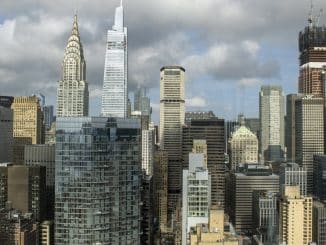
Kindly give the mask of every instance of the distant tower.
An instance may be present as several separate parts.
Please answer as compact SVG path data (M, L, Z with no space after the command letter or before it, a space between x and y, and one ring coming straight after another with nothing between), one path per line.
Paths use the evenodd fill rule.
M77 20L77 15L75 15L71 35L66 46L64 58L62 64L62 77L59 83L57 91L57 117L67 117L88 116L89 106L89 99L88 84L86 80L86 63L84 58L83 49L80 39Z
M260 115L261 135L260 140L261 146L260 148L262 156L265 161L278 161L283 159L284 153L284 98L281 86L262 86L259 97L259 111Z
M121 5L116 8L114 26L113 24L112 30L108 30L107 37L106 54L105 59L104 76L102 96L102 105L101 112L102 116L126 118L127 117L128 107L128 85L127 70L128 66L127 51L127 29L124 25L124 11L121 0Z
M181 160L182 127L185 121L185 68L178 66L167 66L161 68L160 93L160 145L161 149L167 151L169 160L168 167L168 193L169 211L172 212L175 208L177 201L180 196L182 187L181 180L182 173Z

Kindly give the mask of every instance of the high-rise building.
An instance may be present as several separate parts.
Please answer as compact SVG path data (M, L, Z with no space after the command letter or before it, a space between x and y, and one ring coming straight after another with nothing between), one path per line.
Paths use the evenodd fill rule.
M54 222L52 221L47 221L49 220L42 222L39 227L39 244L42 245L54 245Z
M302 167L300 167L297 163L293 163L287 162L289 163L282 163L279 170L280 182L280 194L285 186L289 186L298 185L300 188L300 195L303 196L307 196L307 171Z
M59 245L66 244L140 244L140 196L141 174L141 145L140 122L136 119L109 118L99 117L66 117L57 119L56 152L55 185L55 244Z
M316 198L323 202L326 202L326 155L314 155L313 158L313 193Z
M40 107L38 98L35 96L30 97L16 97L11 107L13 111L13 125L14 147L14 154L13 159L14 163L19 164L23 164L24 156L24 146L28 144L41 144L43 137L43 114Z
M151 176L153 175L153 171L154 153L154 141L153 143L154 134L152 130L142 130L142 171L145 171L145 174Z
M183 169L188 168L189 154L192 150L194 140L206 140L207 148L207 165L209 172L211 176L211 199L212 205L221 207L222 208L224 207L225 185L225 137L224 139L225 131L225 126L224 119L220 119L214 116L204 119L192 119L188 124L183 127L182 136L182 161Z
M169 212L171 213L175 208L178 198L181 198L181 181L182 177L181 156L182 130L185 120L185 68L178 66L166 66L161 68L160 73L160 148L163 150L168 152L168 196Z
M45 130L50 130L53 122L54 122L54 114L53 114L54 112L53 107L52 105L48 105L43 107L44 119Z
M321 98L324 97L324 86L321 75L322 71L326 65L326 26L320 26L311 18L309 19L310 25L304 28L305 29L299 33L300 70L299 81L299 93L307 94L311 94Z
M54 219L54 197L55 175L55 145L25 145L24 160L25 165L30 166L42 166L46 168L46 198L47 202L46 219Z
M205 153L189 153L189 169L183 170L182 209L182 245L189 244L190 236L189 238L190 227L196 227L197 224L204 223L208 223L209 211L211 203L211 193L210 189L211 187L210 178L207 167L205 164Z
M81 42L78 28L77 15L75 15L72 30L66 47L64 56L62 64L62 75L61 79L58 83L57 94L57 117L61 117L70 116L74 117L83 116L87 116L89 111L89 98L88 83L86 80L86 63L84 57L83 47Z
M10 96L0 96L0 106L8 108L11 108L11 106L14 100L14 97Z
M311 239L319 245L325 245L326 243L326 206L325 202L321 202L313 200L313 220L312 235L313 239Z
M260 135L260 119L258 118L247 118L243 119L245 120L245 126L249 128L251 132L253 132L258 138Z
M262 158L266 161L279 161L283 159L284 155L284 98L281 86L262 86L259 96L259 108L261 131L260 142L261 146L260 147Z
M296 132L295 127L295 101L301 98L305 95L297 94L288 94L286 97L286 107L285 128L285 139L286 153L287 161L291 161L295 162L295 147L296 143L295 132Z
M8 170L7 166L13 164L7 163L0 163L0 210L6 208L6 206L8 199Z
M299 186L285 186L282 196L279 203L279 234L280 244L294 245L303 244L309 244L312 240L312 210L313 202L312 197L304 197L300 195L300 190Z
M253 210L252 208L253 216L253 231L256 235L259 241L263 244L276 244L278 236L278 226L277 203L277 193L267 191L263 190L259 190L257 191L253 191Z
M106 54L105 58L104 77L102 95L102 105L101 112L102 116L117 117L123 118L127 117L128 105L128 69L127 29L124 25L124 10L121 0L121 5L115 9L115 16L114 25L112 26L112 30L108 30L107 37Z
M230 160L231 164L231 169L235 170L239 163L251 163L255 164L258 163L258 140L256 135L252 132L245 126L244 125L244 121L242 124L240 121L240 127L237 128L233 133L229 141L230 146L231 158Z
M248 165L239 166L237 172L231 172L229 177L227 179L227 201L226 206L227 212L230 216L232 222L235 226L236 231L246 233L251 232L253 228L253 191L257 190L261 190L268 191L272 193L279 193L279 176L272 173L271 168L261 165L256 165L250 164Z
M147 89L142 87L138 87L134 94L134 111L140 111L142 115L145 115L150 116L151 114L150 100L148 96L147 95Z
M315 98L310 95L304 97L296 100L295 116L296 144L296 162L307 170L307 193L312 195L313 189L313 154L324 154L324 117L323 113L324 107L322 98Z
M144 172L143 173L142 177L141 190L141 204L142 202L141 209L141 229L140 244L145 245L152 245L153 243L154 219L153 214L154 216L154 211L153 200L154 202L153 193L153 175L149 175Z
M0 163L11 162L13 161L13 147L14 143L13 136L13 113L12 109L0 105L0 157Z
M2 209L0 212L0 244L7 245L24 245L39 244L38 229L38 223L32 218L30 214L22 214L16 210L12 210Z

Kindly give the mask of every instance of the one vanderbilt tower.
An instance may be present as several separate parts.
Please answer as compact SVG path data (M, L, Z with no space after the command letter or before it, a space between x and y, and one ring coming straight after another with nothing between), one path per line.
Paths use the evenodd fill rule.
M74 18L73 26L65 51L64 58L62 64L62 77L59 83L57 91L57 117L71 117L88 116L89 108L89 97L88 84L86 80L86 63L84 57L82 44L80 40L79 29L78 31L77 14Z
M101 112L102 116L115 117L123 118L127 117L128 88L127 83L127 29L124 25L124 11L122 2L121 0L120 6L116 8L114 26L113 24L112 30L108 30L105 61L102 101L102 107Z

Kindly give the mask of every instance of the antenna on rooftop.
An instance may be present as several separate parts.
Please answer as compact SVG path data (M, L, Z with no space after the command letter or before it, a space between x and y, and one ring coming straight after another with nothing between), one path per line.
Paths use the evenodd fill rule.
M315 25L318 26L319 24L320 18L323 12L323 9L321 8L317 17L316 16Z
M313 21L314 23L313 19L313 15L314 7L313 0L311 0L310 11L309 10L308 22L310 27L314 26L313 25Z

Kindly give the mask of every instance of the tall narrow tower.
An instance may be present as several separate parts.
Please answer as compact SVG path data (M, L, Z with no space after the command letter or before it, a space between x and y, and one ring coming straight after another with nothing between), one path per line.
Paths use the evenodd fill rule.
M127 117L128 92L127 75L127 29L124 25L124 9L123 9L122 0L120 6L116 8L114 26L113 24L112 30L108 30L107 38L105 62L104 73L104 78L102 94L102 107L101 112L102 116L117 117L123 118Z
M86 80L86 63L84 58L83 49L80 39L77 19L77 15L75 15L71 35L68 40L62 65L62 77L59 83L57 91L57 117L67 117L88 116L89 106L89 99L88 84Z

